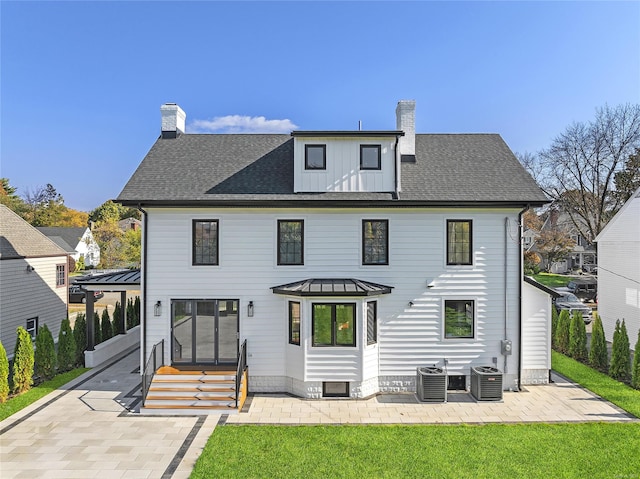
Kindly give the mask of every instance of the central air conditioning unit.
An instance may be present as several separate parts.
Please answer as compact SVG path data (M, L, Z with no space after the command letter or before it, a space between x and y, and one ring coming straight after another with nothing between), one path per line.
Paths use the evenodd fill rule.
M447 396L447 373L441 368L433 366L421 367L417 368L417 395L419 400L423 402L446 402Z
M479 401L498 401L503 399L503 374L497 368L490 366L471 367L470 383L471 381L471 393L474 398Z

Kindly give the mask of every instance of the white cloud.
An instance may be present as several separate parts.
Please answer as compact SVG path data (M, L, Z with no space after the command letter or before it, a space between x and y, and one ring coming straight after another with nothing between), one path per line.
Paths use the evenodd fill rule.
M268 120L263 116L254 117L237 115L227 115L229 116L215 117L210 120L202 120L196 119L189 123L187 129L188 133L288 133L298 128L295 124L288 119L277 120L279 119Z

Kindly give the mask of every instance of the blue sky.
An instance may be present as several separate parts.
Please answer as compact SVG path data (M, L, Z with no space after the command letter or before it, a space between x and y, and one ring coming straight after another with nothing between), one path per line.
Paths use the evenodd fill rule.
M88 211L117 196L159 134L161 103L176 102L187 112L187 131L225 131L356 130L360 120L364 129L395 129L395 106L399 99L415 99L417 132L498 132L515 152L538 152L574 121L591 121L598 106L640 102L640 2L168 2L59 2L5 1L0 2L1 36L0 176L7 177L20 194L50 182L63 196L68 207Z

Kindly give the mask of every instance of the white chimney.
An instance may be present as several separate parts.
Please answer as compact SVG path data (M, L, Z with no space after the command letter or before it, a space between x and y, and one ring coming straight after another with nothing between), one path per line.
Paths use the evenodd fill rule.
M401 156L407 155L415 157L415 100L400 100L397 105L396 112L396 129L404 131L404 136L400 137L399 142L399 150Z
M161 106L161 116L162 120L161 125L162 138L175 138L184 133L185 133L186 114L176 103L167 103Z

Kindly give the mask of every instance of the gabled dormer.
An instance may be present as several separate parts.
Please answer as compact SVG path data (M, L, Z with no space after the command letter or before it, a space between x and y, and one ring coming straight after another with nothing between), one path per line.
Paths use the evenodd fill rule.
M400 192L400 164L402 156L415 155L415 101L400 101L397 110L397 130L373 131L295 131L291 133L294 139L294 192Z

